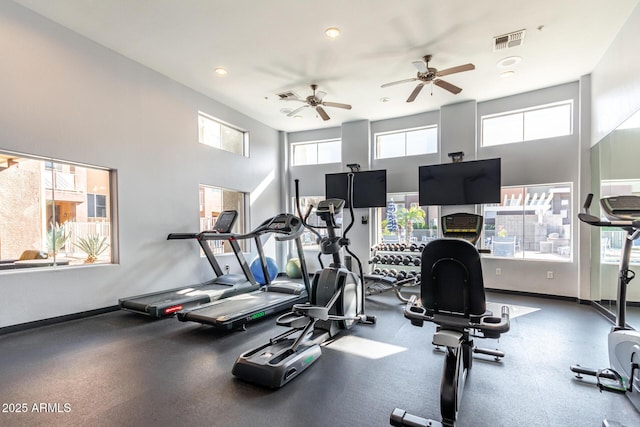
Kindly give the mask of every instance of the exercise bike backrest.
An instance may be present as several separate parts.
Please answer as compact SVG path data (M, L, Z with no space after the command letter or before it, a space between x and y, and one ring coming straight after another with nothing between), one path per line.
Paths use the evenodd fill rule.
M442 312L462 314L466 317L483 315L486 310L486 303L480 256L474 245L465 240L444 238L431 241L425 247L422 253L421 268L421 297L423 307L429 312L437 313Z

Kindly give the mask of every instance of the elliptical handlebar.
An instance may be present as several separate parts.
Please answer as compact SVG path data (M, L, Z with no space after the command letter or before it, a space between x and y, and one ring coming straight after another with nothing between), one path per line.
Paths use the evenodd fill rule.
M296 178L294 181L295 192L296 208L298 215L300 218L304 227L316 235L318 239L322 239L322 235L312 226L308 224L307 220L314 206L311 204L308 206L305 215L302 215L301 210L300 204L299 189L299 179Z

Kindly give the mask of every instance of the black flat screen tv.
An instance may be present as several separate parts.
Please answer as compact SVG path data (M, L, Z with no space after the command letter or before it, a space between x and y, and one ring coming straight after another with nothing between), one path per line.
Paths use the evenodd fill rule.
M454 205L482 204L487 203L500 203L501 181L501 158L435 165L419 166L419 202L421 206Z
M386 207L386 170L373 170L369 171L354 172L354 192L353 196L354 202L354 208ZM349 207L348 186L348 173L325 174L325 197L342 199L346 202L345 207Z

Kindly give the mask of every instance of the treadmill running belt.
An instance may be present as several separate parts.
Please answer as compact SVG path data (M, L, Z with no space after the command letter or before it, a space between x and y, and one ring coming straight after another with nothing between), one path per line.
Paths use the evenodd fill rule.
M191 321L218 326L228 327L228 324L239 322L244 323L274 313L285 310L291 307L296 303L301 302L307 299L306 295L285 294L274 292L265 292L261 291L244 294L206 304L201 305L195 308L178 312L178 319L182 321ZM255 315L260 315L257 317L252 317Z

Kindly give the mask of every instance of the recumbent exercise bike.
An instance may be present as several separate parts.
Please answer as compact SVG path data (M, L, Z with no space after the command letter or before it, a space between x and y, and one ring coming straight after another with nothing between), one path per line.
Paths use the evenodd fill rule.
M500 317L493 316L491 312L487 311L480 256L475 246L467 240L455 238L444 238L429 242L423 250L421 266L421 297L419 301L413 296L405 307L404 314L414 326L422 326L425 321L433 322L438 326L431 342L437 347L445 347L446 351L440 389L440 405L442 422L413 415L400 408L394 409L390 417L390 425L415 427L422 426L454 426L466 376L472 365L472 353L488 354L498 360L505 355L502 351L483 349L474 347L473 338L499 338L501 334L507 332L510 326L508 307L502 306Z

